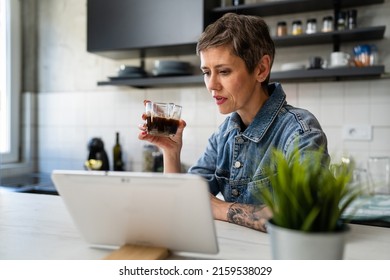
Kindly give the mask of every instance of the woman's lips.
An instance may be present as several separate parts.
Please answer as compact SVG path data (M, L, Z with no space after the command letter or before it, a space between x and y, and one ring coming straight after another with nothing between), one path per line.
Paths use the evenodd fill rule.
M220 105L224 103L224 102L228 99L220 96L216 96L214 97L216 101L217 106L218 105Z

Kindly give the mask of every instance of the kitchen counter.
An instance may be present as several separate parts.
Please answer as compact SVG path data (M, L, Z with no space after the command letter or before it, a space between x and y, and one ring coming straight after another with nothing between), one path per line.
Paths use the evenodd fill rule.
M0 189L0 259L19 260L48 260L52 259L63 260L95 260L105 258L112 251L101 249L91 248L81 237L65 207L60 196L9 192ZM251 229L220 221L216 221L216 226L220 252L215 255L205 255L189 253L177 253L171 256L171 259L271 259L271 255L268 234L256 231ZM348 236L344 255L345 259L359 259L363 260L374 259L390 260L390 228L351 224L351 231Z
M14 192L29 193L43 194L58 195L58 193L50 177L50 173L31 173L29 174L19 175L17 176L0 178L0 189L2 189Z

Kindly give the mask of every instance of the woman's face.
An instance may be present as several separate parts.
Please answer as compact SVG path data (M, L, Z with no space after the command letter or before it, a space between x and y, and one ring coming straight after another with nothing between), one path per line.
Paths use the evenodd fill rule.
M228 114L237 111L245 123L246 121L250 122L252 120L247 118L253 118L264 101L263 91L260 84L264 79L265 73L261 71L261 66L256 67L253 73L249 73L243 60L239 57L233 54L230 47L226 46L220 46L206 49L200 52L201 68L204 75L204 79L207 89L212 95L221 114Z

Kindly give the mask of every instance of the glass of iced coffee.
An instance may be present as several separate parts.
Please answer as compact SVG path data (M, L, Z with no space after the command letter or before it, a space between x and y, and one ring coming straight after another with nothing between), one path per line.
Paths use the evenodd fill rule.
M175 135L178 127L181 115L182 107L173 103L167 103L147 101L145 102L146 124L147 130L149 134L159 136L165 136L167 137Z

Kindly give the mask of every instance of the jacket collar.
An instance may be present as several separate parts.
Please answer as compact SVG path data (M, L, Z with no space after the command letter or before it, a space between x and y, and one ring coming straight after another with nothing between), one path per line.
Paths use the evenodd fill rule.
M280 83L272 83L268 85L268 91L270 94L269 98L259 110L251 124L248 126L242 134L243 137L245 137L254 142L259 142L265 134L277 116L279 112L286 102L286 96L284 92ZM240 116L235 112L231 114L226 132L223 136L227 136L232 130L237 130L238 134L241 130L240 124L241 122Z

